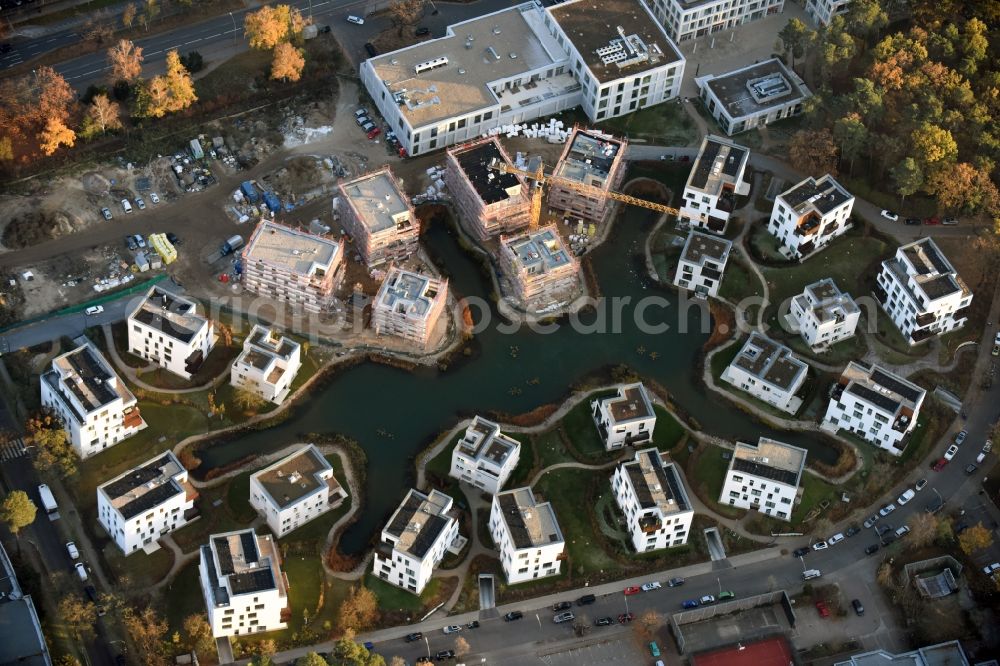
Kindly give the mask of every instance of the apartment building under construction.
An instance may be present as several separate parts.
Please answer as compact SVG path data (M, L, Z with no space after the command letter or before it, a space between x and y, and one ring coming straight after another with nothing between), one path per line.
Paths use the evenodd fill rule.
M501 233L511 233L528 226L530 217L530 200L529 187L522 178L514 174L502 173L490 168L491 161L498 160L511 167L511 160L497 138L491 137L449 149L447 153L447 164L444 178L457 210L461 221L471 233L484 240Z
M554 178L549 186L548 201L550 206L591 221L602 221L606 212L609 198L597 191L610 192L618 188L624 176L626 167L624 158L627 142L602 132L575 127L567 142L566 147L552 174ZM577 182L586 187L579 189L560 183L560 179Z
M579 287L581 278L579 264L563 244L555 225L548 225L534 231L529 231L510 237L501 237L500 248L501 271L510 283L513 294L524 305L541 308L551 305Z
M344 228L354 241L355 247L366 265L373 266L387 262L404 260L417 250L419 231L419 222L408 198L401 190L390 169L387 167L340 184L340 195L334 204Z
M389 271L375 299L372 312L372 325L379 335L395 335L424 346L429 343L447 301L448 281L394 267Z

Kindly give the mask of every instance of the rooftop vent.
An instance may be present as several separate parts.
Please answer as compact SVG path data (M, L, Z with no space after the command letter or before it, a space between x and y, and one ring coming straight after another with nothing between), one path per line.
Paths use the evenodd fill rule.
M416 74L417 74L444 66L449 63L447 56L440 56L440 57L419 63L414 68Z
M510 59L517 59L518 56L516 52L511 52L509 55Z
M486 52L495 60L499 60L500 56L494 48L494 47L490 46L486 48Z
M499 35L501 34L501 30L499 27L495 26L492 31L494 35Z

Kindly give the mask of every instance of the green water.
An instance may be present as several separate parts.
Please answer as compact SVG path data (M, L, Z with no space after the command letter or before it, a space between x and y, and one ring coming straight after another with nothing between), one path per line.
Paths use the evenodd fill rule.
M343 534L340 545L345 553L364 551L413 481L413 457L435 437L463 418L488 409L517 414L565 397L570 384L601 368L624 363L667 388L680 405L711 433L726 437L740 436L752 442L764 433L809 449L813 455L829 460L833 452L820 442L798 434L773 432L700 387L695 372L696 359L707 337L700 308L688 309L687 334L677 330L677 309L673 307L646 310L646 321L652 324L667 323L672 327L666 333L643 333L635 323L631 308L625 308L620 333L582 333L563 325L554 333L536 333L524 327L514 334L501 333L495 324L474 338L475 356L442 373L433 368L409 372L367 362L338 374L296 410L293 418L272 429L218 443L199 453L205 469L230 462L250 453L271 451L297 441L298 434L313 432L338 432L357 440L367 452L369 463L365 508L359 520ZM632 208L592 259L603 297L631 297L634 301L651 295L676 301L676 295L651 285L643 275L643 244L655 221L655 214ZM450 285L459 295L486 298L490 290L479 265L460 248L452 231L443 224L431 224L422 241L450 274ZM594 316L582 320L593 324ZM492 312L493 323L501 320Z

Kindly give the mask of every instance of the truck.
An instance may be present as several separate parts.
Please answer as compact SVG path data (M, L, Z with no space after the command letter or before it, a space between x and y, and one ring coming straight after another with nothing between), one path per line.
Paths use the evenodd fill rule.
M256 204L260 198L256 187L253 181L248 180L243 182L240 188L243 194L251 204Z
M50 516L58 511L58 506L52 493L48 486L45 484L40 484L38 490L42 505Z
M266 192L264 195L264 202L268 209L273 213L280 211L281 205L279 198L274 193L270 192Z
M242 237L238 235L234 235L224 242L220 248L220 252L223 257L233 253L244 245L244 241Z
M196 138L191 140L189 144L192 156L196 159L200 160L204 158L204 154L203 149L200 143L199 139Z

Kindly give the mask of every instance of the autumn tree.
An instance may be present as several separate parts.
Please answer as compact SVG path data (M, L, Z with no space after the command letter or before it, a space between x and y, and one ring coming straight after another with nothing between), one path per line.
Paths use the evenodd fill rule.
M80 662L75 656L68 654L64 654L54 662L56 666L81 666Z
M277 80L290 81L294 82L300 80L305 63L302 50L295 47L291 44L287 42L283 42L274 48L271 74L271 78Z
M817 130L800 130L793 135L789 147L789 157L793 167L813 177L819 177L825 174L837 175L838 152L831 130L824 128Z
M822 81L828 82L842 74L850 63L851 59L856 55L857 47L854 39L847 31L843 16L834 16L830 23L823 29L819 43L819 59Z
M71 476L76 473L76 466L77 458L71 447L67 434L58 418L48 413L40 413L29 419L26 424L26 430L30 439L36 448L36 454L33 459L33 465L39 472L53 472L64 478Z
M392 657L389 663L389 666L407 666L407 662L404 658L397 655Z
M877 570L876 578L877 582L882 586L886 588L890 588L894 587L893 573L891 565L887 562L882 563Z
M188 638L188 644L190 648L198 653L205 655L212 653L215 648L211 627L202 613L196 613L188 616L183 620L183 625L184 631Z
M0 504L0 522L4 523L15 537L18 537L20 530L33 523L38 509L25 491L15 490L9 493ZM18 549L21 544L18 540Z
M123 624L133 640L139 653L142 663L148 666L165 666L168 661L164 655L164 640L168 631L168 626L166 621L159 617L157 611L148 606L141 610L137 610L131 607L125 609L122 615Z
M296 659L295 666L327 666L327 660L315 652L310 652L305 655Z
M385 666L385 661L382 656L374 652L370 652L362 645L353 640L353 633L349 633L335 642L333 648L333 663L354 666Z
M909 522L910 532L906 537L912 547L919 548L926 546L932 543L937 536L938 524L938 518L933 514L923 512L915 515Z
M389 6L389 15L392 22L397 28L397 34L401 37L406 26L412 25L418 21L423 14L425 6L425 0L393 0Z
M929 122L923 122L911 132L910 139L912 152L926 173L938 168L946 167L957 158L958 147L950 131L934 124Z
M985 549L991 546L993 542L992 535L989 529L985 528L981 521L974 526L968 528L961 532L958 537L959 546L966 555L970 555L975 552Z
M70 594L61 596L58 606L58 614L63 623L78 641L85 637L92 636L97 619L97 611L94 603L75 594Z
M283 43L298 39L307 22L299 10L287 5L263 6L259 11L249 13L245 16L244 23L246 36L251 47L264 50L272 49Z
M180 56L176 50L172 50L167 53L166 62L166 74L154 77L140 87L137 95L136 108L137 115L158 118L170 113L179 111L187 108L197 101L197 95L190 74L180 61Z
M39 144L42 151L45 155L53 155L60 146L74 147L75 143L76 135L75 131L68 127L63 120L56 118L51 118L47 121L43 130L38 134Z
M120 106L117 102L110 100L106 94L100 94L95 96L84 117L80 135L84 138L92 138L123 127Z
M233 399L235 404L245 410L250 411L255 411L265 406L267 402L260 394L254 391L246 389L239 388L234 390L234 394Z
M135 45L131 40L121 39L117 44L108 50L107 55L108 62L111 68L109 80L112 85L120 81L124 81L130 84L134 83L141 75L143 59L143 48Z
M374 593L367 587L361 586L352 588L347 598L342 602L338 614L338 628L342 630L363 631L373 626L380 616L378 601Z
M471 648L467 640L464 637L460 636L455 639L454 650L456 657L461 658L469 654L471 650Z
M810 30L799 18L791 18L779 32L778 36L783 46L785 53L791 57L790 65L794 68L795 60L804 56L806 48L815 36L814 31Z
M851 0L844 18L846 28L851 34L863 37L876 35L890 22L882 0Z
M135 3L131 2L125 6L122 15L122 23L125 28L131 28L136 18L137 10Z
M38 125L42 125L53 119L59 119L65 123L76 109L76 94L66 81L63 76L50 67L43 66L34 71L35 83L33 87L37 92L37 104L35 112L35 120Z
M964 161L936 171L928 180L927 189L937 197L939 207L947 211L964 211L970 213L976 213L982 211L997 211L1000 207L1000 194L987 169L978 168Z

